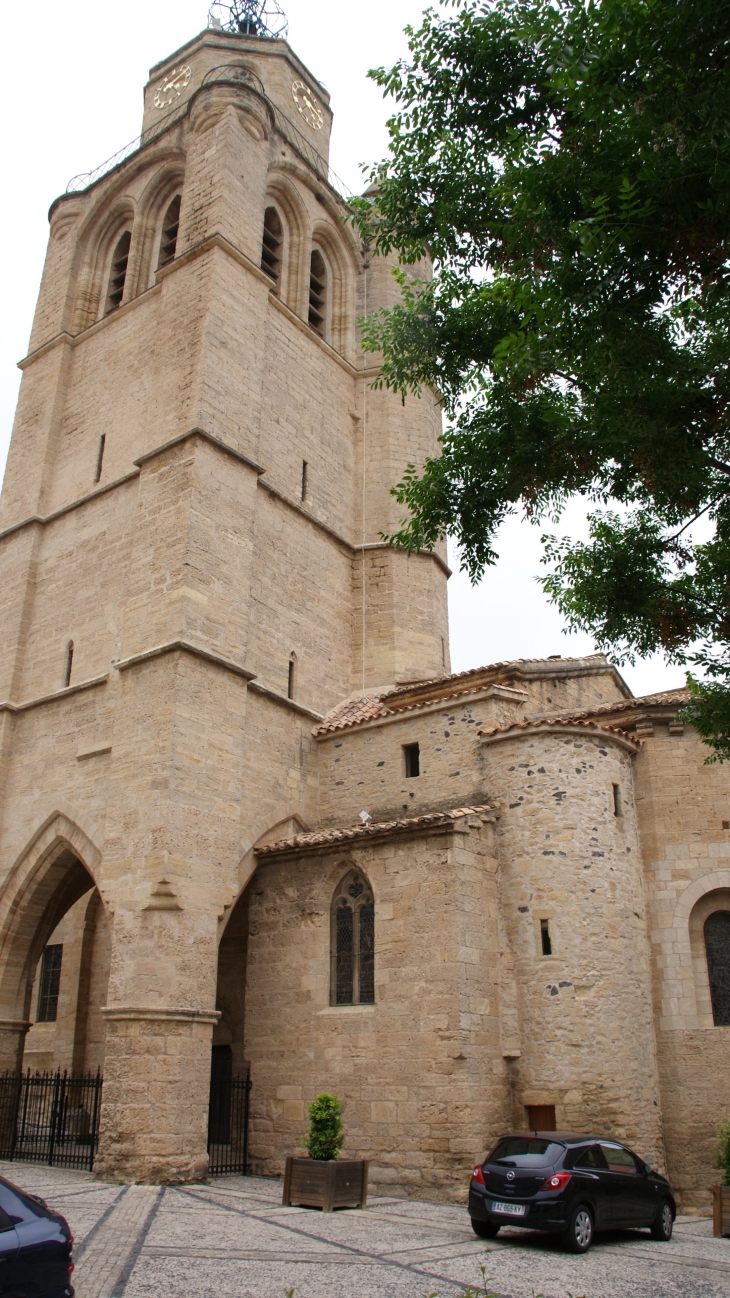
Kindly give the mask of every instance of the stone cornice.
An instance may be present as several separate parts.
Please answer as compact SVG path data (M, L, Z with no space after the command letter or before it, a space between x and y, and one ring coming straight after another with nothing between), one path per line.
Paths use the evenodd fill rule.
M132 462L139 467L148 461L164 453L173 447L193 437L198 437L252 469L259 475L265 473L265 469L249 457L202 428L196 426L149 451L145 452Z
M35 698L18 703L7 701L0 702L0 712L5 711L13 713L23 712L44 704L54 702L83 691L94 688L103 684L108 680L109 672L87 680Z
M251 678L249 689L253 692L261 695L274 703L314 720L322 721L323 715L264 685Z
M139 469L135 468L128 473L103 485L44 516L32 515L0 531L0 540L17 531L34 524L44 526L67 513L72 511L139 476Z
M480 731L479 738L481 743L487 745L534 736L544 737L553 735L560 737L567 735L579 736L585 739L589 738L604 743L611 742L633 754L640 752L642 741L633 739L628 733L589 722L575 723L548 720L542 721L517 723L512 726L498 729L491 732Z
M255 679L255 674L242 667L231 660L186 640L176 639L124 659L112 663L117 671L121 672L159 657L178 651L187 653L200 658L249 681Z
M101 1013L107 1021L120 1021L124 1020L143 1021L196 1022L216 1024L221 1016L221 1011L177 1007L127 1005L110 1005L101 1007Z

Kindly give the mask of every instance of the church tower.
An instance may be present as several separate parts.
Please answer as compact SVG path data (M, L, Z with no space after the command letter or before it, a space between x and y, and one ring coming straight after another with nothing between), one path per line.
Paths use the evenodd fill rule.
M34 1014L36 968L53 932L93 892L97 938L77 950L74 1044L68 1066L103 1065L105 1080L98 1168L104 1174L146 1180L184 1180L204 1174L219 927L250 877L253 846L276 827L310 828L320 823L313 725L351 695L442 675L449 670L445 556L394 553L381 540L400 520L389 487L436 450L441 418L433 396L402 400L371 387L377 367L359 346L358 319L394 300L392 266L363 249L328 167L330 96L284 41L249 26L206 30L153 68L145 90L142 134L135 148L73 184L51 207L49 246L23 378L0 507L3 624L0 870L0 1064L17 1068ZM94 1017L98 1054L85 1053L84 1034ZM89 982L101 989L91 1006Z

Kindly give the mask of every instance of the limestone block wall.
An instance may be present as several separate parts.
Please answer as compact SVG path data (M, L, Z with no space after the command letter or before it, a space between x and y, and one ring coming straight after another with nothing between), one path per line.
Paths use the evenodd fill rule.
M520 717L526 701L525 693L491 686L479 694L458 697L425 707L401 712L390 717L315 736L320 756L320 821L323 825L356 823L361 810L367 810L375 820L421 814L435 809L488 801L491 794L479 733L483 726L508 723ZM419 743L421 774L416 778L406 778L403 746Z
M502 812L497 828L501 904L517 987L521 1053L512 1064L516 1122L527 1127L526 1105L555 1104L558 1128L601 1132L629 1142L654 1166L664 1163L644 884L633 788L633 744L598 732L564 731L557 728L485 734L485 757L490 788L497 794ZM546 920L553 954L543 955L541 926ZM618 790L620 814L615 815L614 785Z
M648 716L642 724L643 746L636 768L637 809L646 871L662 1103L669 1174L681 1189L683 1206L708 1211L709 1187L718 1180L714 1162L717 1124L730 1109L730 1027L713 1025L702 926L713 909L730 909L730 832L722 824L730 815L730 773L723 764L705 765L708 750L691 727L684 728L666 715Z
M324 1088L345 1100L345 1155L370 1158L372 1181L394 1193L462 1200L470 1163L508 1123L509 1105L506 1072L499 1045L499 957L496 862L492 854L492 828L475 817L438 836L403 836L349 850L263 858L250 884L245 1039L245 1054L253 1072L251 1154L256 1170L277 1175L306 1130L305 1106ZM375 1004L349 1007L330 1005L330 904L339 880L352 868L364 871L375 897Z

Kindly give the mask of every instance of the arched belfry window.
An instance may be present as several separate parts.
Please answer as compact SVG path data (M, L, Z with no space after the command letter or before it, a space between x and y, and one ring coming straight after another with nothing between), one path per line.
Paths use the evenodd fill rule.
M261 269L272 279L274 288L278 289L280 280L283 240L283 228L281 220L275 208L269 207L265 210L261 260Z
M718 1026L730 1026L730 910L717 910L706 919L704 926L704 936L714 1024Z
M309 309L308 321L310 325L320 336L324 337L326 317L327 271L324 259L320 251L315 248L311 253L310 268Z
M337 1005L374 1004L374 901L371 888L364 876L356 871L351 871L340 881L333 898L331 916L331 1003Z
M159 253L158 268L162 267L174 259L179 228L181 196L177 194L169 204L163 222Z
M123 296L127 270L131 240L131 231L126 230L119 239L114 251L110 272L105 309L105 315L117 308L121 304Z

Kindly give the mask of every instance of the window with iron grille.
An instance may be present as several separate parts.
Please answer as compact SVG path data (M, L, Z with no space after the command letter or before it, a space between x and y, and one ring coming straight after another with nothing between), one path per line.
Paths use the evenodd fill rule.
M57 1012L63 948L62 944L48 945L44 950L41 961L36 1022L55 1022L57 1018Z
M719 910L710 915L704 923L704 936L712 1005L715 1026L730 1026L730 910Z
M374 1004L374 900L369 884L361 873L352 870L342 879L335 892L332 905L331 1003L335 1005Z

